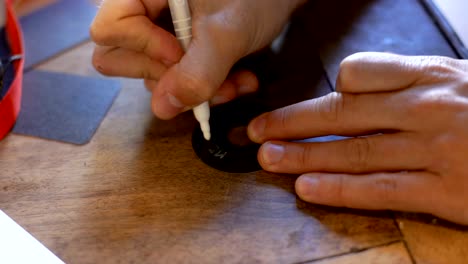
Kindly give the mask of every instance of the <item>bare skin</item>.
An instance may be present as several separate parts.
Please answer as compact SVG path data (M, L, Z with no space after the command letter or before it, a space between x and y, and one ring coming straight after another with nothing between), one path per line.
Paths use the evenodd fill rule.
M168 119L205 101L211 100L213 104L225 103L240 95L257 91L258 81L253 73L245 71L230 73L232 67L239 59L268 45L279 33L293 10L305 0L260 0L256 1L244 0L220 0L214 1L196 0L190 1L193 21L193 40L186 54L183 54L182 49L173 35L151 22L156 19L167 6L167 0L105 0L102 5L91 27L91 36L98 46L95 51L93 62L96 68L105 75L144 78L147 88L153 92L152 106L153 111L159 118Z
M468 224L468 134L468 61L439 57L408 57L382 53L359 53L351 56L343 61L337 84L337 92L324 97L299 103L263 115L251 122L248 135L255 141L263 144L258 156L260 163L266 171L301 174L296 183L296 191L302 199L309 202L334 206L367 209L386 209L429 213L462 224ZM348 136L353 138L327 143L294 143L290 140L308 138L330 134Z
M384 209L429 213L462 224L468 224L468 164L468 62L442 57L411 57L380 53L358 53L343 60L337 84L337 92L324 97L289 106L260 116L249 125L248 132L251 139L263 144L257 156L263 168L268 171L302 175L296 181L296 191L301 198L309 202L334 206L379 210ZM141 78L153 94L152 103L153 112L161 119L170 119L208 99L214 104L224 103L240 95L256 91L259 82L251 72L231 72L231 67L241 58L269 44L278 34L292 12L304 0L246 0L192 1L194 40L185 55L174 36L153 23L167 5L166 0L105 0L91 28L92 39L98 44L93 59L94 66L105 75ZM315 137L329 134L353 137L340 141L324 143L293 143L292 140Z

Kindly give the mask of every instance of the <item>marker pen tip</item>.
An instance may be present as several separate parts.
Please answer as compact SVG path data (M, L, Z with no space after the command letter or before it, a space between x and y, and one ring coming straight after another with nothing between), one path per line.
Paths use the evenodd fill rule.
M201 122L201 129L203 133L204 138L208 141L211 139L211 135L209 122Z

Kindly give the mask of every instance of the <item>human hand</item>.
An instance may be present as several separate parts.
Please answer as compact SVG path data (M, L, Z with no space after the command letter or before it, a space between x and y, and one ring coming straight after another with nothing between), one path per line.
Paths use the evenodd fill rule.
M337 83L337 91L324 97L303 102L265 114L255 119L249 126L249 136L256 142L263 143L258 155L259 161L265 170L281 173L302 174L296 182L296 190L300 198L309 202L333 206L367 209L385 209L429 213L462 224L468 224L468 109L468 61L458 60L442 57L410 57L381 53L358 53L343 60ZM352 138L326 143L298 143L291 140L315 137L324 135L334 135L351 136Z
M167 0L104 0L91 28L92 39L98 44L93 59L94 66L103 74L113 76L121 76L145 79L145 84L153 93L152 104L153 112L162 119L168 119L205 101L211 100L213 104L224 103L242 94L253 92L258 89L258 81L253 73L246 71L230 73L232 67L239 59L268 45L279 33L294 9L305 0L222 0L210 1L194 0L190 1L192 12L193 40L185 55L174 36L152 22L156 19L167 6Z

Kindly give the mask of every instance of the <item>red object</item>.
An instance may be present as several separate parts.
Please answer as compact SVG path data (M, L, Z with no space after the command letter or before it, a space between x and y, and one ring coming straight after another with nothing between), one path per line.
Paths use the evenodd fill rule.
M20 111L22 90L23 71L24 63L24 57L20 60L13 62L15 69L15 77L3 99L0 103L0 140L4 138L10 131L15 123ZM23 54L24 56L23 38L20 25L13 9L13 1L10 0L5 1L7 14L6 29L7 39L9 40L10 48L12 55Z

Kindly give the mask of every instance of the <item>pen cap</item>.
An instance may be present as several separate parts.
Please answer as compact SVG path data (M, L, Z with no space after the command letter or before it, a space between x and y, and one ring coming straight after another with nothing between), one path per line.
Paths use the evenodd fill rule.
M177 39L179 40L184 50L187 50L191 40L192 36L192 23L189 4L187 0L168 0L170 10L172 18Z

